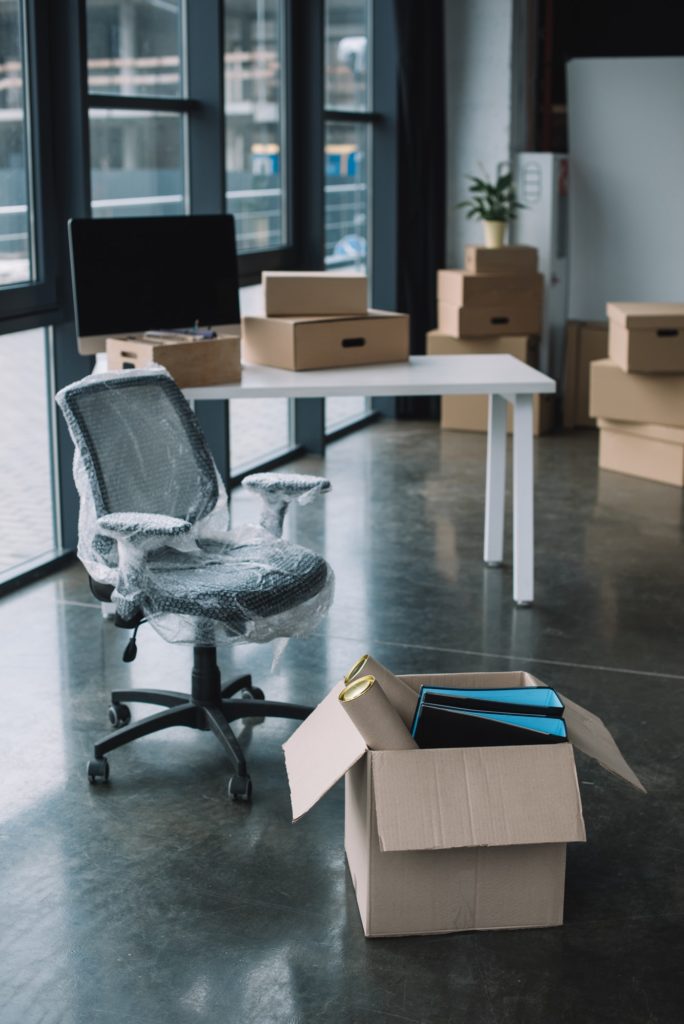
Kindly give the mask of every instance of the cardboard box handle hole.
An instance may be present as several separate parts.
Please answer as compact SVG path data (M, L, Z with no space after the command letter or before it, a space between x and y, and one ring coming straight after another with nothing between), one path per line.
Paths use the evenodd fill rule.
M674 337L678 336L679 332L677 329L660 329L656 332L658 337Z
M509 317L493 317L490 322L493 324L505 324L509 322Z
M363 347L366 343L366 339L362 337L357 337L355 338L346 338L342 340L342 347L346 348Z

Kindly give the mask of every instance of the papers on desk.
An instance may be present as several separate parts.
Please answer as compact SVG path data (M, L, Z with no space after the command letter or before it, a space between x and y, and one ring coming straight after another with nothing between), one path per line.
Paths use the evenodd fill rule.
M430 687L422 686L412 725L411 734L420 748L471 747L557 743L567 740L566 726L562 719L563 705L555 691L549 687L478 689L461 689Z

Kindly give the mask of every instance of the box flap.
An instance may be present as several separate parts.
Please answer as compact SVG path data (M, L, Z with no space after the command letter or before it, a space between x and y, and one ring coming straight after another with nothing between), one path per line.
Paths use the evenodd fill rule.
M529 673L522 671L501 671L499 672L450 673L411 675L402 674L400 678L410 686L418 694L422 686L432 687L483 688L528 687L546 685Z
M624 758L607 728L600 718L559 693L565 707L563 716L566 723L568 738L571 744L596 761L607 770L618 776L640 791L646 792L645 788Z
M370 753L379 839L382 851L400 851L581 841L586 838L571 744L438 749L411 751L375 751Z
M293 821L297 820L312 808L318 801L366 752L366 744L337 698L345 683L339 682L283 745L292 805Z

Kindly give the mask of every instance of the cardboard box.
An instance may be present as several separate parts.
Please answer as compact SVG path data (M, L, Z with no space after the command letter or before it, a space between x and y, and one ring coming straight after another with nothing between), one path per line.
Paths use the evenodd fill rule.
M488 396L466 395L460 396L443 396L441 400L440 425L441 429L446 430L486 433L488 429ZM533 435L539 436L549 433L553 429L555 418L555 406L552 395L543 395L535 394L533 398ZM513 408L509 403L507 411L507 431L510 435L513 430Z
M595 421L589 414L589 375L591 362L606 357L608 349L608 328L605 322L568 321L566 331L566 344L563 389L563 426L567 429L578 427L595 427Z
M534 274L537 270L537 248L526 246L504 246L494 249L468 244L465 248L465 271L472 273L486 273L511 275L520 274Z
M409 359L409 317L403 314L371 310L362 317L299 317L285 318L263 317L246 317L243 322L243 355L246 362L272 366L293 370L303 370L365 364L405 361Z
M600 468L684 488L684 429L601 419L597 422L600 430L599 463Z
M461 307L489 307L498 308L512 302L517 305L530 303L535 307L541 308L543 304L544 280L542 275L537 273L512 275L471 273L461 270L442 269L437 271L437 299L451 305Z
M458 306L438 300L437 305L438 317L437 330L457 337L474 337L499 336L503 334L540 334L542 327L542 304L537 300L511 299L505 303L483 307Z
M509 335L494 337L475 337L471 338L455 337L438 329L427 331L426 340L426 353L433 355L444 355L509 354L532 366L538 366L539 338L535 335Z
M590 415L607 419L680 427L684 427L684 375L626 374L619 366L607 358L590 363Z
M265 312L267 316L278 316L365 315L367 311L367 279L366 275L308 271L302 272L264 271L262 275Z
M609 319L609 340L608 357L626 372L649 373L684 373L684 304L664 303L608 303L607 308Z
M337 698L344 684L339 682L284 745L294 821L308 812L341 777L345 775L345 850L365 934L369 937L554 926L562 924L566 843L586 839L572 745L637 788L644 789L600 719L563 697L569 743L523 746L421 750L370 750ZM540 686L536 678L522 672L401 676L414 693L413 707L421 685L471 687ZM392 690L385 691L405 722L409 724Z
M532 366L537 366L539 347L538 336L504 336L496 338L472 339L454 338L433 329L426 336L427 354L510 354ZM441 401L440 425L443 429L486 432L488 427L488 397L480 395L468 396L442 396ZM534 395L533 400L534 430L535 437L548 432L553 428L555 408L554 395ZM513 417L512 408L509 404L507 416L508 432L512 433Z
M240 348L240 336L219 336L214 339L198 339L185 335L175 337L150 339L134 334L125 336L106 338L107 365L109 370L139 369L154 363L164 366L181 388L240 382L241 377Z

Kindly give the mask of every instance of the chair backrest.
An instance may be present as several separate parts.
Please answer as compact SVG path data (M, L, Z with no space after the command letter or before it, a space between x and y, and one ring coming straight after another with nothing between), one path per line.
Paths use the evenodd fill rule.
M67 387L57 397L86 473L96 516L117 512L159 513L196 522L211 512L219 498L219 482L214 462L192 411L173 379L163 371L124 371L115 375L94 375Z

